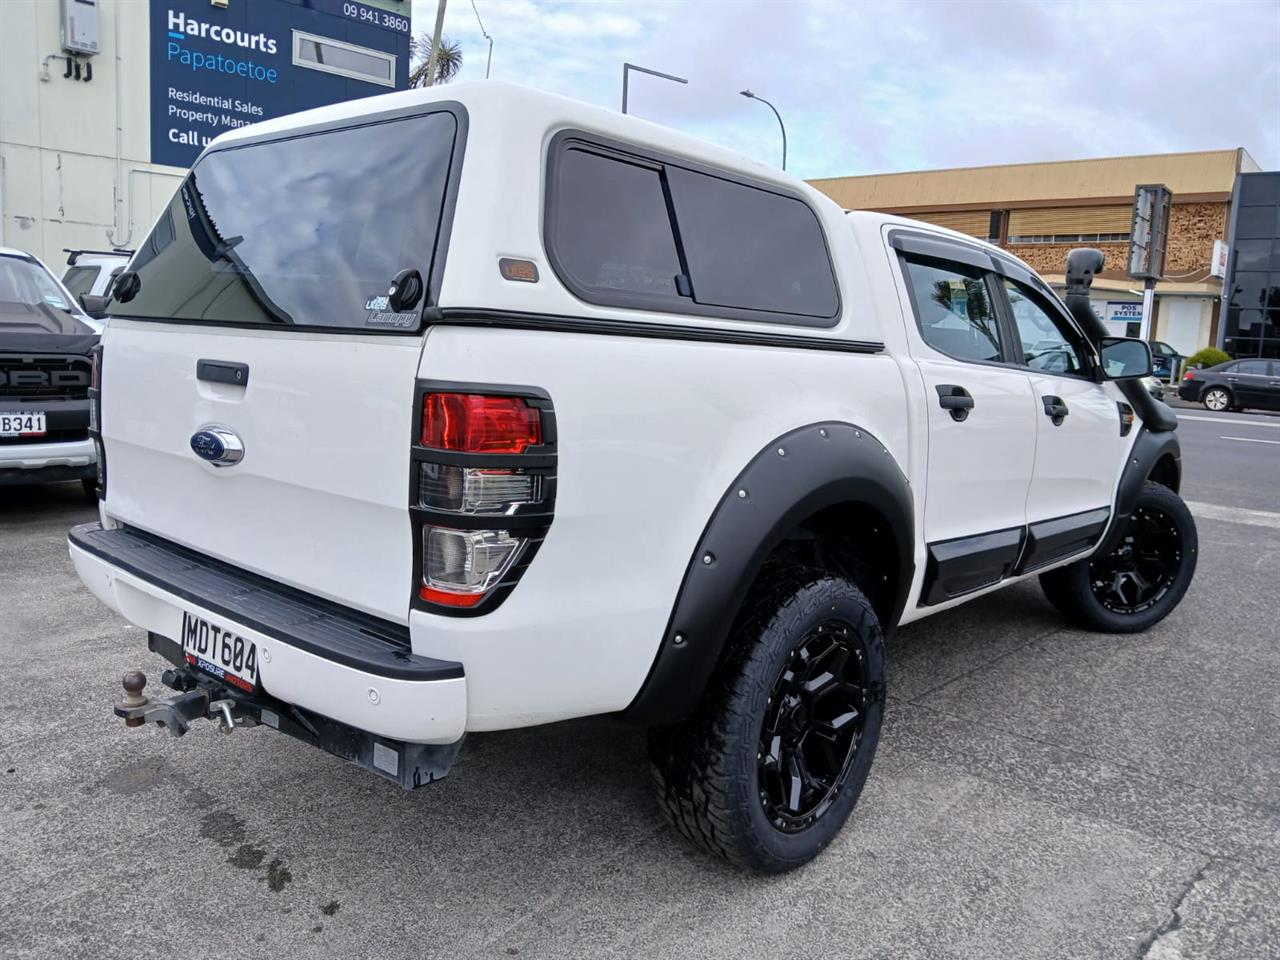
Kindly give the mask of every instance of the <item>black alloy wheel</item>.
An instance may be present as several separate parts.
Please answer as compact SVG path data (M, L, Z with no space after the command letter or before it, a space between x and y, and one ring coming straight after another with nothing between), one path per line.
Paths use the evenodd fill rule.
M1175 609L1191 584L1197 563L1198 539L1193 516L1175 491L1149 480L1144 486L1115 546L1106 553L1089 557L1041 575L1040 581L1046 597L1069 620L1087 629L1113 633L1133 633L1148 629Z
M671 823L694 844L739 866L766 872L791 870L809 861L834 839L858 802L875 756L886 698L884 647L879 620L869 600L855 584L828 571L792 564L768 564L760 574L735 622L722 657L694 714L677 723L649 730L649 755L659 803Z
M866 653L846 622L827 621L814 628L792 652L770 695L761 733L758 754L759 798L767 816L777 829L790 833L805 829L824 814L837 797L861 740L870 696Z
M1119 614L1135 614L1150 608L1171 588L1182 560L1182 545L1178 528L1172 517L1156 507L1147 506L1137 509L1130 519L1120 545L1104 557L1094 558L1089 565L1090 584L1095 596L1105 608Z

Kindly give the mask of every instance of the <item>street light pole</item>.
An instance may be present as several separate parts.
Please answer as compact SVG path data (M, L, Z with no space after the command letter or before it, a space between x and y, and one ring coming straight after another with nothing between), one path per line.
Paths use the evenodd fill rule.
M493 39L487 32L484 27L474 0L470 0L482 34L488 42L488 53L485 78L489 80L493 47Z
M623 63L622 102L621 112L625 115L628 111L628 75L631 70L682 84L688 84L687 79L664 73L629 63Z
M431 86L435 83L439 49L442 37L442 31L447 0L438 0L436 20L434 30L432 44L428 59L425 86Z
M779 123L782 136L782 168L785 172L787 157L787 140L785 126L779 113L772 103L765 99L756 95L748 89L739 92L741 95L747 98L757 100L770 108L774 113Z

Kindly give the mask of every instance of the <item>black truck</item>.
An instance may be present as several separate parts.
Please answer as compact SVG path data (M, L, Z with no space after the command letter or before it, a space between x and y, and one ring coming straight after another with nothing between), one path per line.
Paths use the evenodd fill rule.
M21 251L0 247L0 485L79 480L91 496L96 490L97 460L95 444L91 437L89 390L92 370L92 351L98 344L102 326L83 311L71 295L38 259Z

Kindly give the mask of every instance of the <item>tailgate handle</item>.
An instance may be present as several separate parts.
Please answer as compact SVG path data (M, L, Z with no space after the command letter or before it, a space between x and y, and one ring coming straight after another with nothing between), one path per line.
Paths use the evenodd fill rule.
M249 368L247 364L227 361L204 359L198 359L196 369L196 375L199 380L211 382L225 383L242 387L247 386L249 375Z

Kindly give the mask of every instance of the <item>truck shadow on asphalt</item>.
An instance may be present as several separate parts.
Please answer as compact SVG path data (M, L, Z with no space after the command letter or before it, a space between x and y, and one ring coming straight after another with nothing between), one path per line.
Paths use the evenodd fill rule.
M51 521L65 518L69 527L76 524L93 520L97 515L97 501L88 498L79 482L69 483L0 485L0 525L9 523L27 521Z
M538 727L469 736L447 779L410 793L342 761L267 730L247 730L226 738L203 726L177 741L158 731L102 730L105 750L118 764L86 791L111 807L124 806L156 823L192 819L189 839L226 862L232 874L256 877L264 891L287 900L303 892L329 905L361 898L390 883L430 886L463 862L472 865L471 886L500 901L508 884L562 886L567 863L612 876L618 864L642 851L647 868L686 872L729 889L747 882L741 873L691 848L662 819L649 782L644 731L610 717L593 717ZM1013 586L901 629L888 646L890 700L877 768L892 778L895 721L913 712L915 703L943 686L1065 626L1032 582ZM93 520L97 512L78 484L8 487L0 495L0 528L25 521L72 525ZM144 651L135 650L126 659L150 662ZM104 675L102 693L117 693ZM305 818L285 813L305 807ZM249 811L243 798L257 798Z
M469 735L453 770L445 780L410 793L298 744L276 741L289 756L288 769L308 768L307 805L312 826L329 821L343 834L345 881L374 884L392 862L404 865L406 837L429 837L412 854L421 883L463 861L472 867L471 884L500 899L507 883L562 885L564 870L579 869L611 875L636 856L651 871L685 873L730 891L754 880L691 847L663 820L649 780L644 731L610 717L594 717L525 729ZM987 664L1065 627L1032 581L904 628L889 645L890 702L877 765L890 782L904 758L894 756L893 723L916 710L914 701ZM331 834L320 832L278 844L290 852L277 854L299 877L332 859ZM337 888L315 891L322 898L346 899ZM227 849L232 863L240 848Z

